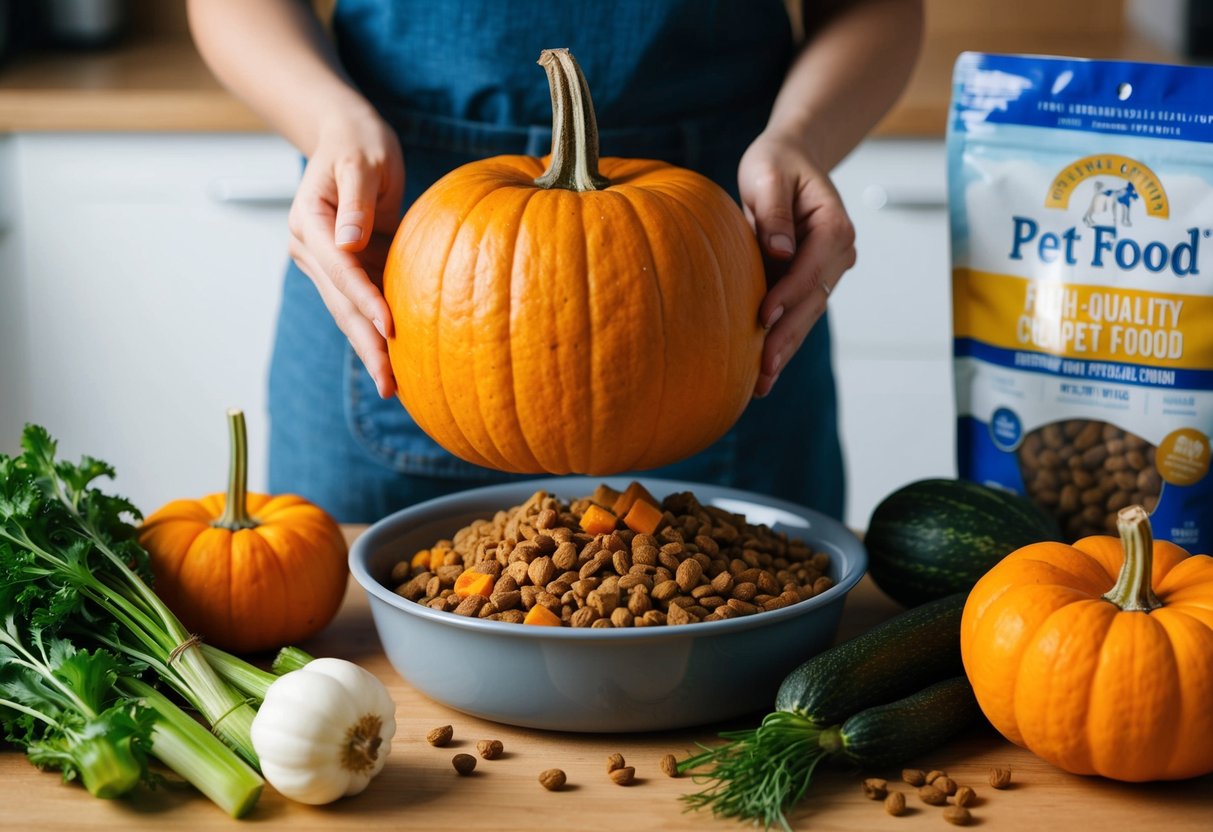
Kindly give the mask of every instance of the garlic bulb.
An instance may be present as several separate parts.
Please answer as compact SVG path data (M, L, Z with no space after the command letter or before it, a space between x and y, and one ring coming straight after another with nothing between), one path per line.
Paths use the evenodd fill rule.
M279 792L290 799L309 804L324 804L348 795L359 794L382 769L389 754L395 729L395 707L384 685L373 674L350 662L333 658L320 658L279 678L270 687L251 727L252 743L260 758L263 777Z

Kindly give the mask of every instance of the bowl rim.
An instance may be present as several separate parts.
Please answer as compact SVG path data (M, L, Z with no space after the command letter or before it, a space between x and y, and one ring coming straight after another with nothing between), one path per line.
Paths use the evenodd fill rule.
M525 639L558 639L648 642L674 637L719 635L772 625L842 601L866 573L868 557L861 540L841 522L816 510L754 492L711 484L659 478L558 476L513 481L470 489L426 500L390 514L370 525L352 544L348 558L351 573L367 594L406 614L446 626ZM846 544L813 542L813 546L827 549L830 557L844 556L839 580L822 594L776 610L724 620L655 627L606 628L526 627L518 624L456 615L433 609L401 597L371 575L367 562L383 537L398 537L397 529L414 521L432 521L436 508L451 514L459 513L461 506L480 502L502 492L527 488L531 491L545 490L567 500L567 491L555 491L592 483L630 482L636 480L653 492L693 491L707 487L716 492L716 497L744 501L798 515L810 521L809 529L826 528Z

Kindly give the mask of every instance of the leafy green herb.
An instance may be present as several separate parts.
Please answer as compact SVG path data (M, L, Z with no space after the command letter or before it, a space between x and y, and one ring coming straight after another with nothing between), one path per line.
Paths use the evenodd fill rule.
M30 426L24 431L20 457L0 456L0 692L0 723L9 739L25 747L34 764L61 769L66 779L78 777L93 795L108 797L123 794L141 781L154 782L147 770L148 753L161 760L233 816L241 816L254 806L263 786L262 778L219 739L139 676L150 669L185 698L242 757L257 764L249 732L253 711L242 693L224 681L204 659L196 642L151 589L147 553L137 544L131 522L141 516L134 506L93 486L99 478L114 476L109 465L86 456L77 466L55 459L56 442L40 427Z
M128 500L102 492L93 483L114 473L108 464L86 456L77 465L56 459L56 443L42 427L30 425L22 434L22 455L12 458L0 454L0 610L14 610L40 631L70 626L93 634L107 647L153 667L160 677L199 711L217 734L252 765L258 765L249 732L254 712L246 700L214 672L185 628L149 587L147 556L135 539L135 530L128 519L139 519L140 513Z
M709 808L716 816L760 821L764 829L776 824L791 832L783 810L798 802L808 789L817 766L830 752L821 745L823 730L804 716L793 712L777 711L767 715L757 729L723 732L719 735L730 742L713 748L702 746L703 752L678 763L678 771L692 771L695 781L713 783L706 790L682 797L693 809ZM711 766L706 771L695 772L705 766Z
M62 770L65 781L78 777L92 795L109 799L126 793L148 777L146 751L151 747L152 713L121 695L115 687L121 665L117 656L102 650L82 651L63 639L43 640L40 633L23 634L10 613L0 627L0 719L8 739L27 749L31 761L41 767Z

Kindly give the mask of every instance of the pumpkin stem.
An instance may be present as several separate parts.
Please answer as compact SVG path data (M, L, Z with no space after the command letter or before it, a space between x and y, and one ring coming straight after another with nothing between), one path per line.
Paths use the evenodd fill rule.
M598 172L599 148L596 120L588 85L580 68L568 49L550 49L542 51L538 63L546 70L551 94L553 114L551 159L547 171L534 181L537 186L547 189L559 188L581 192L606 188L611 183Z
M222 528L234 531L256 527L259 523L250 517L247 506L247 433L243 412L238 409L229 409L228 416L230 443L230 459L228 489L223 514L210 525L214 527Z
M1163 606L1151 587L1153 552L1153 540L1147 512L1141 505L1133 505L1120 510L1116 518L1124 555L1123 564L1116 583L1112 589L1102 596L1124 610L1149 612Z

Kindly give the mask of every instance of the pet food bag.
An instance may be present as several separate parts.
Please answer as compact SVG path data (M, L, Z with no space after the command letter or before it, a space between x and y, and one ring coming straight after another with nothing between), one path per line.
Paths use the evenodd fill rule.
M1054 515L1067 538L1115 532L1117 510L1137 503L1149 510L1154 534L1196 552L1213 553L1213 479L1210 475L1210 438L1213 422L1213 69L1122 62L965 53L956 62L947 140L954 313L954 360L958 423L958 470L962 477L1025 494Z

